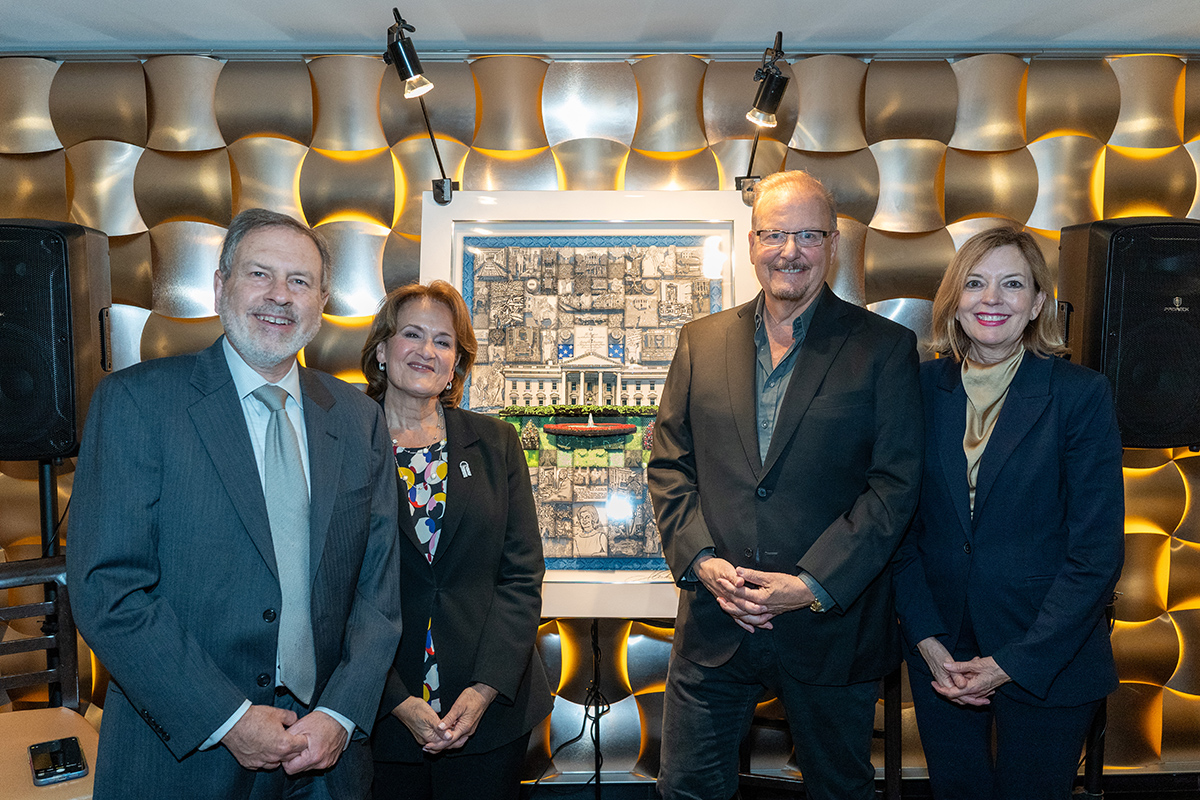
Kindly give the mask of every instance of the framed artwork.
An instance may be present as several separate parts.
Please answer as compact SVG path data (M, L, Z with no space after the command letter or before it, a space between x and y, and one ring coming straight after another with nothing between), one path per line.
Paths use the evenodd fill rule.
M669 580L646 488L645 470L653 434L653 415L674 352L679 328L688 321L731 307L736 302L738 262L745 260L750 213L736 192L461 192L449 206L423 205L421 280L446 279L465 296L479 348L463 405L482 413L501 414L517 428L525 449L548 569L603 575L620 572L625 583L637 570ZM595 418L576 416L579 406L593 409Z

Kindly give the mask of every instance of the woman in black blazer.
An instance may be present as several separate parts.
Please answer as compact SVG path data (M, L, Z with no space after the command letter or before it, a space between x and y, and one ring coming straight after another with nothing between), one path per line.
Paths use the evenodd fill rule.
M1118 685L1105 614L1123 562L1123 495L1121 445L1108 384L1103 376L1056 356L1064 350L1054 317L1051 277L1039 249L1029 233L1002 227L971 237L952 260L934 301L932 341L942 358L921 365L927 455L918 512L896 560L895 589L916 713L934 796L940 800L1031 800L1069 798L1086 734L1099 702Z
M552 701L542 664L534 648L539 621L544 564L528 468L515 429L503 421L457 408L477 349L467 306L457 291L444 281L406 285L389 293L373 323L361 360L370 396L382 402L393 440L402 498L400 533L402 638L386 682L380 717L372 738L375 771L374 798L517 798L520 772L532 728L549 714Z

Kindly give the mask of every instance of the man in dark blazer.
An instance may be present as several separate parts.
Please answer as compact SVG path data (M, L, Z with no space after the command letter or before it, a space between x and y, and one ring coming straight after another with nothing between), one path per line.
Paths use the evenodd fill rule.
M297 367L296 354L318 330L329 284L328 253L320 236L291 218L256 208L239 215L230 227L213 282L226 337L200 353L142 363L104 379L92 402L75 477L67 553L71 598L80 631L115 679L107 695L96 769L96 798L360 797L370 786L366 741L399 637L396 480L385 422L378 407L357 390L325 374ZM272 457L271 431L287 431L295 459ZM274 411L255 392L271 384L283 405ZM280 502L286 510L303 510L307 522L285 526ZM293 478L293 492L279 492L279 469ZM287 614L290 628L304 634L295 639L280 634ZM295 600L295 586L310 602Z
M763 691L773 691L784 704L809 798L872 798L875 783L870 748L878 679L899 664L899 653L888 563L914 510L922 462L922 426L914 335L902 327L840 300L823 284L839 243L833 199L817 180L802 172L771 175L757 186L749 252L763 291L754 301L684 326L660 404L648 480L666 558L681 590L665 698L660 792L666 798L726 799L737 790L737 749Z

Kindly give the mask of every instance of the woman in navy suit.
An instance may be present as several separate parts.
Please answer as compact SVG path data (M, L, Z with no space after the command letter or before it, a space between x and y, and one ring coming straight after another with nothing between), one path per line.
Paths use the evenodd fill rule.
M921 381L926 427L926 455L920 503L910 532L897 554L895 588L916 713L934 796L940 800L1032 800L1069 798L1088 727L1101 700L1118 686L1106 614L1123 561L1122 450L1108 384L1102 375L1057 357L1064 349L1054 317L1051 276L1039 249L1029 233L1002 227L976 235L963 245L949 266L934 300L932 345L944 357L922 364Z
M540 658L535 652L544 564L528 467L514 427L507 422L458 408L477 347L468 310L460 294L446 282L436 280L429 285L409 284L389 293L375 319L361 358L370 396L382 402L392 439L401 490L400 539L402 638L385 686L380 717L373 734L374 798L517 798L520 774L532 728L549 714L552 700Z

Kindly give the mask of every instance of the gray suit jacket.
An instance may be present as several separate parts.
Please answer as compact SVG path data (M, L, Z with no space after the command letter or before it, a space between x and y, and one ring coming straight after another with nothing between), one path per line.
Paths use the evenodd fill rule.
M796 610L773 619L775 641L785 668L800 681L838 686L878 678L899 664L898 634L893 608L889 562L913 513L922 470L923 432L914 335L899 325L840 300L825 286L795 364L765 461L760 458L756 428L754 302L686 324L665 385L647 477L666 558L681 587L675 642L676 653L710 668L728 661L746 635L703 585L686 579L690 564L706 547L735 565L794 574L807 570L835 600L836 607L822 615Z
M253 704L273 704L280 591L266 509L249 435L220 341L202 353L145 362L105 378L93 399L76 470L67 549L69 583L79 629L115 679L106 704L97 769L97 796L243 797L254 779L221 746L201 752L196 749L248 698ZM312 610L318 676L313 702L347 716L363 731L371 730L385 675L399 638L396 480L386 425L378 406L349 385L313 370L301 370L311 481Z

